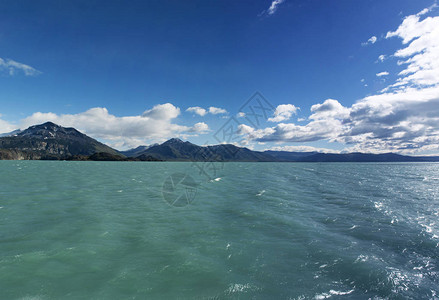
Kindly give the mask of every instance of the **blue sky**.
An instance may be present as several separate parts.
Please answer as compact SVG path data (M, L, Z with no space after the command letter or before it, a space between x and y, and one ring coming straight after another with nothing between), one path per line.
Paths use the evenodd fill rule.
M353 1L287 0L219 1L60 1L1 1L0 9L0 132L7 132L49 120L64 126L72 126L119 149L163 141L172 137L180 137L199 144L225 142L233 142L255 149L387 152L418 154L439 153L439 79L437 31L439 9L433 0L371 0ZM242 105L258 90L274 110L257 125L239 111ZM221 141L217 133L231 118L235 123L234 139Z

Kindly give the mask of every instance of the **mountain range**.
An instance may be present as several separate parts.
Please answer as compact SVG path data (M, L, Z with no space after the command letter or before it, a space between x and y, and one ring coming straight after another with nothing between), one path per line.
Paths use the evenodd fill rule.
M175 138L169 140L161 144L156 144L148 146L141 146L125 151L118 151L84 134L73 128L64 128L49 121L43 124L32 126L22 131L16 131L0 136L0 160L86 160L109 161L218 161L225 162L232 161L255 162L428 162L439 161L439 156L408 156L391 153L379 154L355 153L344 153L340 154L309 152L267 151L254 151L250 149L229 144L223 144L208 146L201 146Z

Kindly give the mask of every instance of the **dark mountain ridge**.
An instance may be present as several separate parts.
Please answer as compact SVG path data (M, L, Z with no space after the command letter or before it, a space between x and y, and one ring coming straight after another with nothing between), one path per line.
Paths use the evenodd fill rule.
M439 156L408 156L391 153L379 154L357 153L347 153L337 154L312 152L262 151L254 151L244 147L240 147L230 144L223 144L208 146L200 146L177 138L173 138L161 144L156 144L149 146L142 146L129 150L120 152L84 134L73 128L64 128L49 121L43 124L32 126L25 130L19 131L0 137L0 159L17 160L15 159L37 160L52 159L83 160L118 161L214 161L227 162L231 161L254 162L434 162L439 161Z
M77 155L88 156L99 152L106 153L113 155L121 155L118 151L80 132L73 128L68 128L62 127L51 122L47 122L43 124L32 126L14 135L0 138L0 148L5 158L18 157L15 159L62 159Z
M251 150L247 148L243 148L228 144L223 144L205 147L196 145L187 141L185 142L177 138L173 138L161 144L149 147L137 155L142 155L144 154L153 156L161 160L170 161L277 161L274 157L266 153Z

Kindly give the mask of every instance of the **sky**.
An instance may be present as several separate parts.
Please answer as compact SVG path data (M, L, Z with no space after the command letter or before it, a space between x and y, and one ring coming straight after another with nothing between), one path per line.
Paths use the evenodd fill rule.
M231 143L257 150L384 153L389 152L416 155L439 154L439 4L434 0L287 0L121 1L37 1L0 1L0 134L50 121L66 127L74 127L82 132L119 150L160 142L176 137L201 145Z

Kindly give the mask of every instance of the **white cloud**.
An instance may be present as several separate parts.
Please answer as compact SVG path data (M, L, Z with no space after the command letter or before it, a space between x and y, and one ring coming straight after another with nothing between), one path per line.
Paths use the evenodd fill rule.
M20 127L24 129L32 125L39 124L50 121L65 127L73 127L92 137L108 143L115 147L123 148L136 146L154 141L162 141L169 138L181 135L186 132L206 133L209 129L206 123L198 123L190 127L176 124L173 122L180 113L180 109L169 103L165 104L155 105L152 109L146 110L142 115L118 117L109 113L107 109L100 107L92 108L84 112L76 114L59 114L37 112L22 120Z
M377 39L377 37L375 36L370 37L367 41L368 42L363 42L362 45L365 46L367 45L376 43Z
M290 145L286 146L277 146L266 149L265 150L281 151L296 152L310 152L329 153L341 153L339 152L341 151L327 148L322 148L310 146L301 145L299 146L293 146Z
M387 58L386 55L382 54L384 55L380 55L378 58L379 61L382 62Z
M271 3L270 7L269 7L267 12L269 15L273 15L277 10L279 5L283 3L285 1L283 0L275 0Z
M8 122L4 120L0 119L0 134L7 133L8 133L17 129L18 129L18 126L15 125ZM0 113L0 117L2 116Z
M386 38L397 37L401 38L403 44L408 46L395 52L394 56L401 59L398 63L407 67L398 74L401 77L388 89L397 89L401 90L409 86L430 86L439 84L439 16L426 18L421 21L421 16L429 12L433 7L426 9L417 14L409 16L405 18L400 26L395 31L387 33Z
M242 135L250 134L254 132L256 130L252 127L244 124L240 124L238 127L237 134Z
M269 118L268 121L273 122L281 122L290 119L292 115L297 113L298 107L295 106L291 104L280 104L282 105L278 105L274 112L274 116L273 118Z
M421 16L430 12L434 9L438 7L437 3L435 3L429 7L422 10L422 11L417 14L417 16Z
M263 142L304 142L322 140L344 143L348 146L344 151L379 152L396 152L404 154L422 153L424 151L439 151L439 16L421 18L431 10L430 8L419 13L405 18L400 26L395 30L387 33L386 38L397 37L401 38L403 47L395 52L393 56L400 58L398 65L406 66L398 75L396 82L390 85L379 93L365 97L355 103L350 107L344 107L337 100L327 99L322 103L311 106L311 114L308 123L302 126L291 123L281 123L274 127L256 130L247 129L243 134L247 140ZM376 76L387 76L389 72L380 72Z
M203 122L198 122L200 123L197 123L192 127L190 131L192 132L201 133L206 133L210 130L208 125L207 124Z
M419 13L405 18L395 31L388 31L386 38L400 38L402 43L401 49L392 54L379 56L384 59L391 55L399 59L398 64L404 68L398 75L398 79L381 92L365 97L349 107L344 107L338 100L330 99L311 106L308 122L303 125L285 122L295 113L293 105L284 104L285 110L279 109L272 119L279 117L279 123L271 127L257 129L243 124L238 129L237 133L242 136L244 145L252 141L261 142L285 142L296 143L323 140L342 143L347 145L346 151L417 153L424 151L439 151L439 16L433 17L426 16L433 8L427 8ZM209 129L206 123L198 123L192 126L183 126L172 123L181 111L170 103L156 106L146 112L141 116L119 117L109 114L105 108L94 108L76 115L63 115L36 113L21 122L30 125L50 120L65 126L73 126L95 137L111 140L115 143L136 143L146 137L150 139L159 139L194 132L207 132ZM207 110L199 107L193 107L190 111L196 113L195 108L202 109L206 113L227 113L224 109L211 107ZM0 128L16 129L10 124L0 122ZM375 75L386 76L389 72L382 72Z
M195 106L197 107L190 107L185 111L190 112L197 114L201 116L205 116L208 113L216 115L217 114L227 114L227 110L223 109L224 108L213 107L213 106L208 108L207 110L201 107Z
M4 59L0 58L0 73L6 73L11 76L21 72L26 76L36 76L40 74L41 74L41 72L30 66L22 63L20 63L10 59Z
M152 109L148 110L145 111L142 116L148 118L150 118L156 120L160 120L167 121L176 118L180 113L180 108L176 107L170 103L167 103L163 104L155 105Z
M337 100L331 99L326 99L322 104L318 104L312 105L310 110L313 114L308 118L315 120L323 120L331 118L342 119L349 117L349 109L341 105Z
M207 113L206 109L202 108L197 106L198 107L190 107L185 111L192 112L201 116L203 116L207 114Z
M377 37L376 36L372 36L368 41L368 43L374 44L377 40Z
M239 112L237 115L237 117L242 118L246 116L247 115L243 112Z
M386 71L382 71L384 72L377 73L376 76L379 77L386 76L390 74Z
M215 107L211 106L213 107L209 107L209 113L214 114L225 114L228 112L224 109Z

